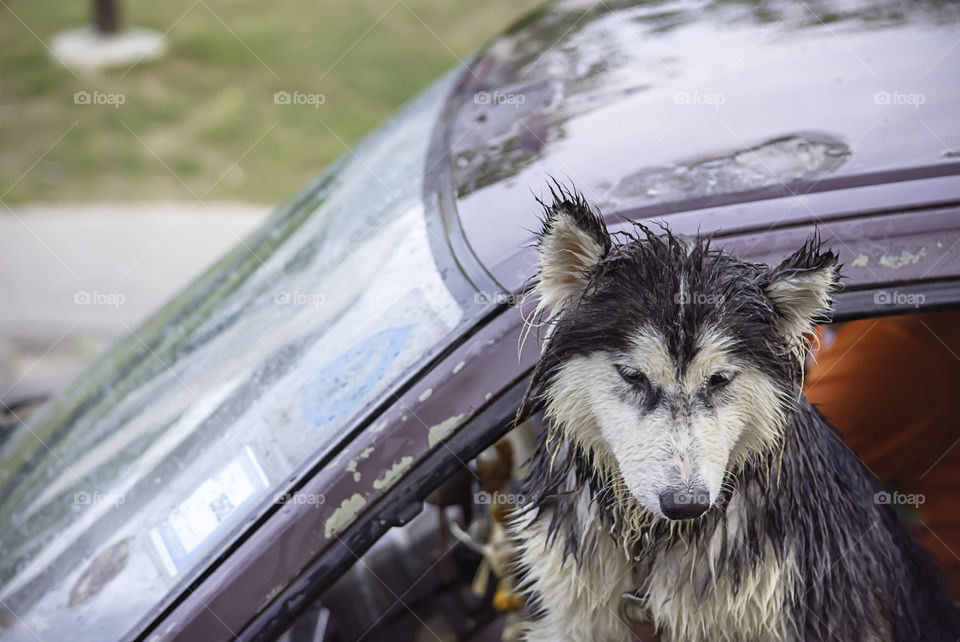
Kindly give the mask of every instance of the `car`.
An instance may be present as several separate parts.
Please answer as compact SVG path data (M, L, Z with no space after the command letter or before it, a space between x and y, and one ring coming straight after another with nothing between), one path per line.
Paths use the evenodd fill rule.
M492 585L468 591L482 555L449 532L487 517L475 499L474 459L511 429L539 352L535 329L527 335L539 204L550 178L579 189L601 208L610 230L628 230L634 221L665 224L676 233L711 235L715 245L757 263L776 263L816 232L839 253L846 279L836 304L835 321L960 308L960 98L956 33L960 9L948 2L685 2L590 2L562 0L536 11L424 91L55 398L0 435L0 639L320 640L415 636L427 626L431 607L456 615L448 633L467 640L493 635Z

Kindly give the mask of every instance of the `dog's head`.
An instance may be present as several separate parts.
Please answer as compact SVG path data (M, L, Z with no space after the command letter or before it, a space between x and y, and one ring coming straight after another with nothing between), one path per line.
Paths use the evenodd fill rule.
M549 329L536 381L551 421L651 513L670 519L698 517L717 501L726 478L754 456L780 447L786 422L798 398L801 363L813 326L829 308L831 294L837 287L837 257L811 240L775 268L746 263L699 240L683 240L667 232L658 235L641 226L637 234L611 237L600 217L580 196L562 191L546 212L539 243L539 270L536 292Z

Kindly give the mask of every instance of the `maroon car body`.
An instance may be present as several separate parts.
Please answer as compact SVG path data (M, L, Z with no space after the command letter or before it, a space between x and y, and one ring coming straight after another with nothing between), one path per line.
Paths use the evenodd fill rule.
M432 246L437 260L462 273L464 296L495 304L475 332L433 365L333 461L321 467L304 487L328 493L325 509L278 515L265 523L168 618L182 635L225 638L224 623L252 638L279 631L383 530L414 515L428 490L507 429L537 351L531 340L517 358L522 315L513 304L534 272L533 241L540 211L533 197L544 192L548 175L572 183L600 206L610 229L625 229L630 221L661 222L679 233L712 235L718 244L753 262L776 263L816 232L840 255L846 280L835 314L838 320L960 306L960 59L955 50L958 8L947 3L813 3L604 3L558 2L533 15L475 56L449 95L431 147L426 200L434 204ZM323 526L357 492L343 464L374 445L385 454L361 462L362 479L375 479L407 457L412 458L391 490L363 488L364 508L349 525L332 533ZM263 605L252 625L237 603Z
M286 492L324 494L323 506L265 504L201 570L186 577L129 633L129 639L272 639L388 529L417 515L427 494L508 429L538 354L537 341L519 342L524 323L519 299L534 272L534 236L540 211L537 201L549 176L573 184L601 208L610 229L627 229L631 221L667 224L675 233L712 235L716 243L749 260L774 264L816 232L841 256L845 278L835 317L845 319L960 307L960 49L956 45L960 10L953 3L625 2L596 3L567 0L540 9L478 53L452 83L432 133L424 174L424 202L432 256L449 290L466 311L459 333L422 359L384 395L355 414L341 440L318 451L287 481Z

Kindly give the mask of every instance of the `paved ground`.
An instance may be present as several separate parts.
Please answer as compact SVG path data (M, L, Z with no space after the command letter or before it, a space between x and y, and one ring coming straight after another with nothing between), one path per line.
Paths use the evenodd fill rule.
M18 206L11 212L0 209L0 397L61 389L109 345L139 323L254 228L270 212L270 207L227 203L202 205L153 203L70 206Z

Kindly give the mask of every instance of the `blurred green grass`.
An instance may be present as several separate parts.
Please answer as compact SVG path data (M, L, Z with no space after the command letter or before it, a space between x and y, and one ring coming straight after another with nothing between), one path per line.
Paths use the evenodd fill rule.
M335 0L255 2L251 0L172 0L160 3L123 1L125 23L165 31L170 49L164 58L131 68L73 75L54 61L45 46L58 31L88 23L90 2L74 0L5 0L0 25L0 189L3 202L55 202L193 200L195 194L206 199L276 203L289 197L414 94L537 5L541 0ZM318 107L274 104L275 91L324 94L325 102ZM74 104L75 91L124 94L122 106Z

